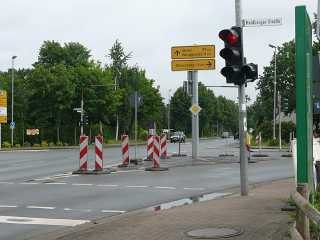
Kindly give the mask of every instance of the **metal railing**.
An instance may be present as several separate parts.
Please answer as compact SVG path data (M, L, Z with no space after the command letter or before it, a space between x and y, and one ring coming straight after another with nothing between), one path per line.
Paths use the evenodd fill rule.
M297 212L296 221L292 229L291 230L291 236L293 240L310 240L309 220L310 220L319 226L320 226L320 212L312 206L309 202L307 198L308 194L307 193L307 185L303 184L299 184L296 192L295 192L291 195L297 207Z

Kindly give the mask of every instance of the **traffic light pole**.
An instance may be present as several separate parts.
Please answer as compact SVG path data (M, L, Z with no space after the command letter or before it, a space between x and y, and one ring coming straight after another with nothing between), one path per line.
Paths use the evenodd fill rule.
M199 147L199 114L192 114L192 158L195 160L197 160L199 151L198 145ZM191 77L191 80L193 84L192 105L198 105L198 71L189 71L187 75Z
M81 130L81 135L83 135L83 123L84 109L84 105L83 94L83 90L82 88L82 92L81 105L81 116L80 120Z
M248 167L248 160L246 157L246 150L245 141L247 130L246 112L245 93L245 85L241 84L238 89L239 107L239 131L240 153L240 167L241 195L243 196L247 196L248 194L248 175L247 171ZM236 26L242 28L242 17L241 0L235 0L235 10L236 22Z

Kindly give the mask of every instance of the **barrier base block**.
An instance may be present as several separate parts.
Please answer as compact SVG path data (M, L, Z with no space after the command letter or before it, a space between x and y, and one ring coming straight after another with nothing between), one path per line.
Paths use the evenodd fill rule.
M144 158L146 159L142 159L145 161L152 161L152 158Z
M73 174L77 174L92 175L108 174L109 174L113 171L114 171L116 170L108 169L95 170L89 169L91 170L78 170L71 173Z
M149 168L145 168L145 171L168 171L169 169L170 168L164 167L160 167L156 168L152 167L147 167Z

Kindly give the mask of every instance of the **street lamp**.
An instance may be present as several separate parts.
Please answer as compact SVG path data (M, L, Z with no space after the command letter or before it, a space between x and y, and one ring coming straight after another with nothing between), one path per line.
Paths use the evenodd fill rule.
M11 129L11 146L13 146L13 135L15 126L14 125L14 60L15 58L16 60L17 56L12 56L11 58L12 62L11 75L11 91L12 89L11 96L11 123L10 125Z
M273 139L276 139L275 129L276 117L276 87L277 81L276 77L277 79L276 71L277 69L276 64L277 62L276 57L276 53L277 47L271 44L269 44L269 48L270 47L274 49L274 62L275 60L274 65L274 95L273 100L274 104L273 108L274 106L273 113Z

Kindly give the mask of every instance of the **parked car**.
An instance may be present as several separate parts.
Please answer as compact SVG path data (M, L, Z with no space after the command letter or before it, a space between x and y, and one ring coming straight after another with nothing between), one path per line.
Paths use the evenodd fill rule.
M223 132L222 134L222 138L229 138L230 137L229 132Z
M176 132L175 132L171 135L170 140L171 143L181 142L185 143L185 136L184 132L178 131Z

